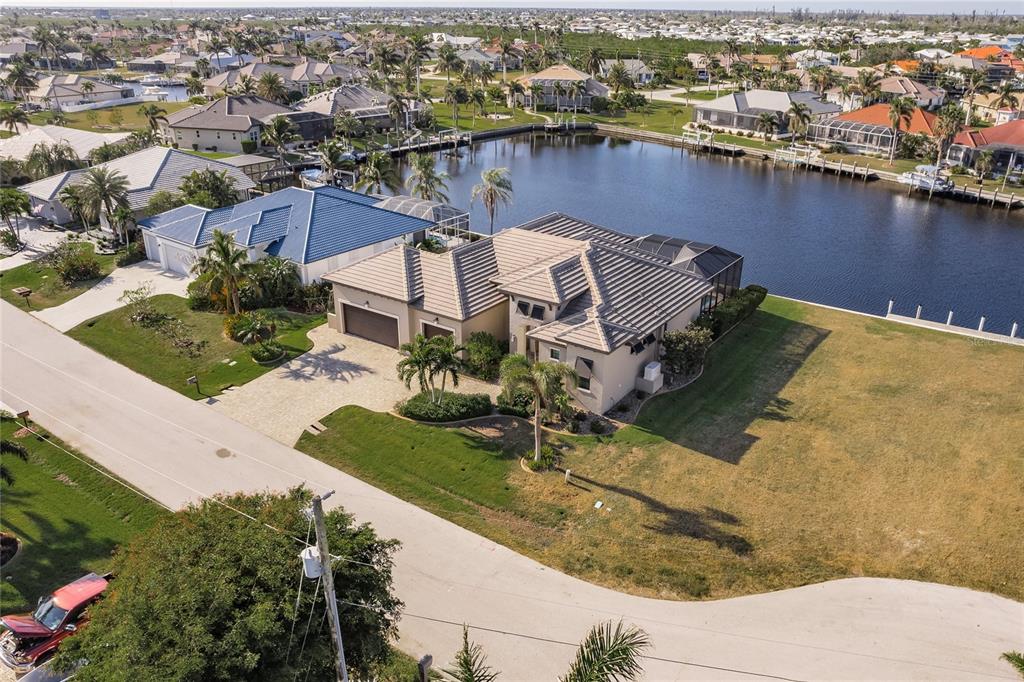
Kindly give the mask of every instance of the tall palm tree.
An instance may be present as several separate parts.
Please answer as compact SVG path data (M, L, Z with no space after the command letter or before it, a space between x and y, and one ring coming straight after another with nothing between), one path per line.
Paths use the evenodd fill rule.
M940 165L946 150L946 146L949 142L960 130L962 126L961 111L954 103L948 103L939 110L933 126L933 131L936 144L936 166Z
M584 60L584 68L589 72L591 76L595 78L600 71L603 63L603 57L600 48L592 45L587 51Z
M406 48L407 56L407 60L411 61L415 66L416 70L416 92L418 93L421 89L421 70L423 62L427 59L430 53L430 41L423 35L417 35L408 39Z
M335 132L341 132L347 143L350 144L351 136L359 130L361 124L357 118L352 113L347 110L342 110L335 116Z
M34 74L29 66L23 62L19 61L10 64L8 68L8 74L6 78L5 83L15 96L24 99L27 92L37 87L38 81Z
M12 235L20 244L20 217L30 215L31 207L29 198L26 194L12 189L7 188L0 191L0 217L7 225Z
M473 105L474 109L473 110L473 125L475 129L475 119L477 115L484 115L486 112L486 94L484 90L480 88L474 88L469 94L469 103Z
M624 64L621 60L617 60L609 69L606 78L607 82L613 89L613 95L617 96L622 89L630 89L632 86L632 81Z
M982 94L989 91L986 74L976 69L968 69L962 71L962 88L963 92L962 99L965 104L966 114L965 113L964 125L969 125L973 109L974 100L978 94Z
M881 91L880 78L878 72L872 69L863 69L858 72L855 87L857 91L861 96L861 106L867 106L880 96Z
M30 121L28 114L22 109L18 107L11 107L0 111L0 124L4 125L10 133L16 133L19 126L27 126Z
M386 188L393 192L397 192L401 185L398 174L391 156L384 151L373 151L368 154L361 170L359 178L355 184L355 188L362 191L379 194Z
M263 144L274 148L281 163L286 164L285 157L287 145L300 139L295 127L291 120L283 115L275 116L263 129L260 137Z
M763 112L758 116L756 125L757 129L763 133L765 142L768 142L772 134L776 132L779 126L779 120L777 114L769 112Z
M471 204L479 198L488 214L491 234L493 234L494 217L498 206L510 204L512 200L513 190L508 168L498 167L484 170L481 174L481 182L473 186L471 194Z
M582 81L574 81L569 85L567 94L573 99L573 112L575 116L578 111L578 106L586 92L586 84Z
M515 109L519 103L519 99L525 95L526 90L522 83L517 80L507 83L508 101L514 117Z
M911 122L911 118L916 108L914 101L908 97L896 97L889 104L888 118L890 125L893 129L893 138L890 151L889 166L893 165L901 129L904 123L909 128Z
M249 74L241 74L237 80L234 87L234 93L241 95L255 95L258 90L258 84Z
M554 362L532 362L524 355L516 354L508 356L502 360L499 371L499 378L505 398L510 400L516 391L524 390L530 393L533 399L534 415L534 461L539 461L542 447L542 411L545 405L550 406L554 404L557 398L565 389L564 381L576 381L576 372L566 364Z
M514 42L506 37L502 37L498 45L498 50L502 68L502 82L507 84L507 66L510 58L515 54L514 49Z
M403 356L397 364L396 369L399 378L409 389L414 378L417 382L421 393L430 390L432 403L436 401L436 389L434 383L435 373L433 369L434 361L434 347L423 334L417 334L411 341L401 345L399 349Z
M436 201L445 203L449 202L447 182L450 176L445 172L438 173L435 166L433 157L429 154L421 154L414 152L407 156L411 172L405 181L405 185L412 195L430 201Z
M197 77L191 76L185 79L184 83L187 93L190 97L197 95L202 94L205 86L203 80Z
M109 58L107 54L107 48L99 43L90 43L84 47L83 52L92 62L94 70L99 71L99 65L100 61L106 62Z
M19 443L3 438L0 442L0 455L12 455L24 461L28 461L28 452L26 448ZM8 485L13 485L15 480L13 475L6 465L0 464L0 481Z
M160 122L167 122L166 116L167 111L153 103L148 103L140 106L138 110L139 115L146 119L150 129L154 131L158 131Z
M25 159L25 169L35 177L41 178L49 177L64 172L80 168L83 164L74 149L65 141L49 144L41 142L34 145Z
M459 104L467 99L467 94L465 90L462 86L450 82L445 85L444 102L450 104L453 122L453 127L458 128L459 108Z
M408 105L405 99L400 95L393 95L388 102L387 109L389 114L394 121L396 131L399 132L404 128L404 120L408 111Z
M81 92L86 96L86 98L91 100L91 94L95 89L95 84L91 81L85 81L80 87Z
M811 110L807 104L797 101L793 101L787 113L789 127L795 138L798 134L802 135L805 134L812 118Z
M326 140L318 145L317 150L317 155L320 160L322 175L327 176L332 185L336 184L339 171L349 169L353 167L353 163L350 159L346 158L346 149L338 140Z
M997 92L997 96L992 105L997 109L1009 108L1012 112L1019 110L1021 102L1020 95L1014 89L1014 84L1010 81L1006 81L1000 87Z
M287 90L281 76L275 72L269 71L260 76L257 86L257 91L260 96L266 99L276 102L283 102L287 97Z
M246 282L255 265L248 260L247 250L235 247L232 235L215 229L210 244L203 255L199 257L191 269L194 273L202 275L209 274L211 287L224 293L227 312L238 315L241 311L239 291Z
M459 375L462 365L460 354L466 350L464 346L456 344L452 334L432 337L428 342L432 349L432 357L431 372L433 376L441 375L441 383L437 398L438 405L443 403L448 378L451 377L453 388L458 386Z
M983 186L985 178L994 166L994 152L991 150L984 150L975 158L974 169L978 177L979 182L979 186Z
M538 109L538 103L543 103L544 97L544 87L538 83L532 83L529 87L533 112L536 114Z
M446 75L446 82L450 82L452 71L460 71L463 62L458 57L456 51L448 43L441 46L438 52L437 68L444 71Z
M128 206L127 194L129 186L127 178L118 171L100 166L95 166L86 171L80 184L81 188L81 197L88 214L94 217L104 216L112 230L116 230L116 223L114 215L116 208L122 206ZM126 241L127 235L122 232L119 236L122 242Z
M88 231L89 227L89 210L83 197L82 192L80 187L76 185L66 185L60 191L58 195L59 201L68 211L71 215L79 218L82 222L83 229Z

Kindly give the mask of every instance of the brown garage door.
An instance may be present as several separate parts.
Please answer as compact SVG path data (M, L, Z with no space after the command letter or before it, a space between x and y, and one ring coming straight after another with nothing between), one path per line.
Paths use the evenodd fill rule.
M423 334L428 339L438 336L452 336L453 332L449 329L425 323L423 325Z
M347 305L343 305L345 332L368 339L382 344L397 348L399 344L398 321L393 318L373 311Z

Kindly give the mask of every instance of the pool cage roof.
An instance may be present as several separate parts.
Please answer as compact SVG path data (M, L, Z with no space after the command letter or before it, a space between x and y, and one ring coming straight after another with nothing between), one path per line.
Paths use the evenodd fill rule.
M856 135L877 136L883 138L891 138L894 132L892 128L884 125L864 123L856 121L835 118L813 123L810 127L819 133L824 131L835 132L840 132L846 135Z

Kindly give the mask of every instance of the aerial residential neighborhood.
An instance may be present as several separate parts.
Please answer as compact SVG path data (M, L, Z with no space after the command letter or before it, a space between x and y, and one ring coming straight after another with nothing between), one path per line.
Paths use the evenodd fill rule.
M748 6L614 2L600 8L482 6L118 6L54 3L0 7L0 680L454 680L1024 680L1024 449L1024 288L1024 15L1012 2Z

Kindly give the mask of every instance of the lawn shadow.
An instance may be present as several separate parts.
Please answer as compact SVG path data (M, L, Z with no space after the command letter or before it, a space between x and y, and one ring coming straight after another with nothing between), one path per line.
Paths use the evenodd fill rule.
M711 507L695 510L674 507L636 490L613 484L606 484L573 472L572 477L606 491L622 495L641 502L648 510L658 516L656 524L644 524L643 528L662 535L675 536L683 536L698 540L710 542L739 556L749 555L754 549L752 544L745 538L719 526L737 526L742 525L738 518L727 512Z
M334 344L329 347L312 352L306 352L289 361L286 365L279 368L283 376L289 379L297 381L312 381L316 379L325 378L331 381L338 381L349 382L360 378L365 375L377 373L374 369L368 366L341 358L336 355L346 350L344 345Z
M704 373L692 386L654 399L644 406L636 421L636 428L659 436L686 448L731 464L738 464L759 438L747 431L756 420L786 422L796 419L800 406L779 394L829 334L829 330L760 310L715 345L709 353Z

